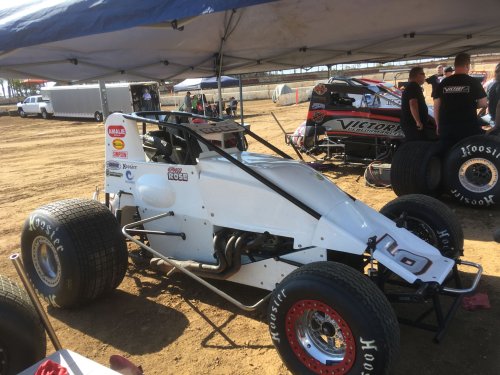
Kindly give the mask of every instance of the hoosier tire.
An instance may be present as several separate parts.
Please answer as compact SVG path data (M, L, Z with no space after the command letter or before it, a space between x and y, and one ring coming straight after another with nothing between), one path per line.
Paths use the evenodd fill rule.
M0 276L0 375L11 375L16 374L45 357L46 349L46 338L44 329L37 314L34 309L28 296L25 290L5 277Z
M436 142L424 141L410 141L402 144L393 157L391 164L391 184L394 191L398 196L409 194L424 194L433 196L439 194L441 185L441 160L439 156L439 149Z
M274 291L268 309L269 327L272 340L283 361L293 374L360 374L364 373L377 374L388 374L399 349L399 327L395 314L383 293L363 274L343 264L332 262L317 262L302 266L286 277Z
M456 144L447 154L445 161L444 185L447 193L451 195L457 201L465 205L476 206L489 206L498 205L500 198L500 137L489 135L479 135L467 138Z
M87 303L116 288L121 282L125 274L128 262L127 248L118 223L113 215L103 204L93 200L73 199L51 203L35 210L25 222L21 239L22 259L27 272L36 289L52 305L58 307L73 307Z
M459 221L455 214L442 202L434 198L423 195L414 194L399 197L385 205L380 211L381 214L396 222L399 227L403 227L430 244L439 249L442 255L451 258L457 258L463 252L464 238L463 230Z

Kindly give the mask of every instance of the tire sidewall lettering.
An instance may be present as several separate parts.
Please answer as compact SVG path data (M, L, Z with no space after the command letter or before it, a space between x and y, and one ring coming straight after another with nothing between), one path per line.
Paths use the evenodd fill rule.
M45 237L54 247L56 251L60 252L64 251L64 247L58 235L59 227L51 225L51 223L47 221L43 218L35 214L29 217L29 231L33 232L37 232Z

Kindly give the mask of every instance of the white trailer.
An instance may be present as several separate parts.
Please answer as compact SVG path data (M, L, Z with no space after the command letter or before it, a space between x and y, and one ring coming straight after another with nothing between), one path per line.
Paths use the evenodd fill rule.
M84 85L56 86L41 89L42 99L50 100L53 110L52 115L58 117L93 118L97 121L102 121L103 115L99 88L99 84L88 84ZM110 113L117 112L128 113L149 110L160 110L159 89L157 82L138 82L136 83L120 83L106 84L107 100ZM146 89L150 96L151 100L145 101L145 95Z

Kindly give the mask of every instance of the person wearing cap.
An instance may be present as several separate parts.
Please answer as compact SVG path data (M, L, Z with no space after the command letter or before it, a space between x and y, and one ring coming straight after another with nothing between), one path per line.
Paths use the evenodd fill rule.
M496 65L495 72L495 81L488 91L488 110L491 117L491 120L495 122L495 127L499 128L500 124L500 100L499 102L500 96L500 63Z
M451 66L449 66L444 69L444 78L446 78L450 76L454 73L454 68Z
M421 85L425 82L425 74L422 67L413 67L409 73L409 82L402 94L401 107L401 120L400 122L401 128L405 136L405 141L425 140L429 138L424 130L425 125L428 123L428 108L426 104Z
M438 86L443 77L443 72L444 66L442 65L438 65L436 69L437 69L437 73L429 77L425 80L426 83L431 84L432 88L431 96L434 100L435 96L435 93Z
M188 91L186 94L186 96L184 98L183 108L184 112L187 112L191 113L192 111L192 104L191 93Z
M479 80L469 76L468 73L470 69L470 56L466 53L460 53L455 58L455 74L443 79L439 85L436 93L436 97L434 101L434 117L436 122L438 134L443 148L446 149L464 138L474 135L484 133L477 116L477 108L486 108L487 104L486 94Z

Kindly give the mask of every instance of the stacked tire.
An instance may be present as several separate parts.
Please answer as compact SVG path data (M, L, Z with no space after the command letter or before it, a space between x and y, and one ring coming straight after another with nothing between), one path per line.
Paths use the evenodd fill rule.
M493 135L479 135L466 138L455 145L443 156L437 142L419 141L404 143L398 150L393 158L391 168L391 184L395 193L399 196L410 194L423 194L433 196L445 194L450 196L461 204L478 207L487 207L496 205L500 200L500 137Z
M394 156L391 165L391 184L395 193L399 196L410 194L423 194L433 196L439 195L441 189L442 163L439 154L439 149L436 142L426 141L415 141L404 143L400 146Z
M492 206L498 204L500 200L500 180L499 176L500 168L500 137L491 135L480 135L467 138L456 144L447 154L444 161L443 185L445 188L445 192L459 202L466 205L482 207Z

